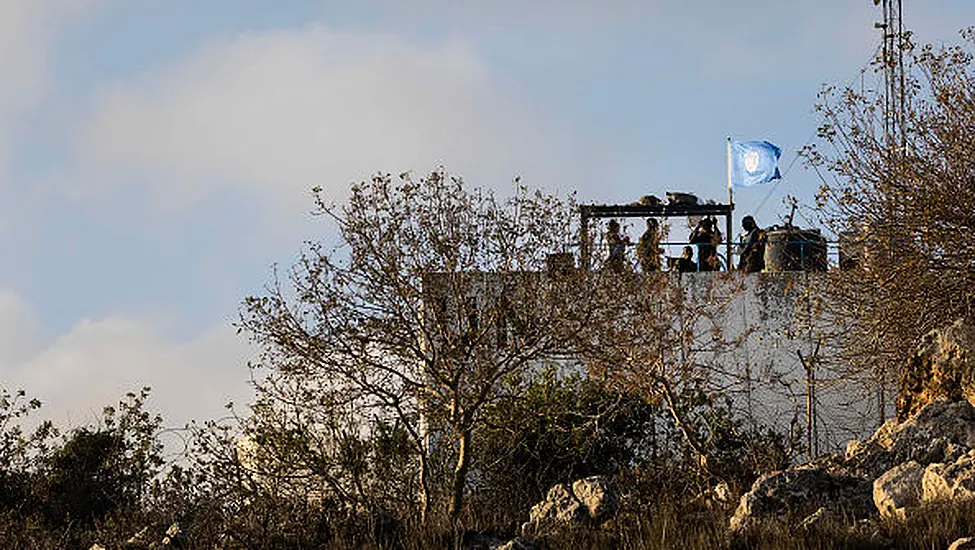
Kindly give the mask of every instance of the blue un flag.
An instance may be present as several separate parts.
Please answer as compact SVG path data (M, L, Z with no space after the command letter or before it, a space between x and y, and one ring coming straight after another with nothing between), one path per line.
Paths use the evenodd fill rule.
M778 166L778 161L781 155L781 150L775 145L766 141L732 141L730 148L730 159L731 185L735 187L745 187L769 182L781 178Z

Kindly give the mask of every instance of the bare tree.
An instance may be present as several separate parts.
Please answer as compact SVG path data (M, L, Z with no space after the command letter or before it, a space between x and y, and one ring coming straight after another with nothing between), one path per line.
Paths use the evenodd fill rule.
M739 400L744 397L745 373L737 372L728 360L730 353L739 348L752 332L752 326L728 326L728 307L741 291L743 279L732 274L700 274L680 278L670 273L620 274L607 270L593 275L596 280L590 290L600 295L596 301L602 306L592 310L595 315L580 334L579 355L593 374L618 391L637 395L648 402L662 405L694 455L700 471L708 476L724 478L740 465L724 464L720 455L724 452L718 426L703 425L690 416L690 411L701 404L722 399Z
M438 170L415 182L407 173L396 179L384 174L352 187L348 203L342 207L328 205L316 189L317 212L338 224L340 247L312 242L290 273L289 289L277 279L265 295L246 299L239 326L265 349L260 364L270 370L263 397L285 402L292 414L312 419L301 424L310 432L316 424L328 425L338 410L354 432L355 422L378 421L394 424L406 435L419 472L420 514L425 520L440 486L432 476L434 447L447 445L453 465L444 491L450 516L455 521L462 507L480 411L496 397L504 379L530 368L541 359L563 350L572 320L581 316L559 314L586 301L577 299L574 276L548 276L544 270L549 254L563 251L576 233L572 207L559 199L522 189L511 199L499 200L490 193L465 187L459 178Z
M871 373L889 388L909 358L918 336L961 317L972 318L975 301L970 290L975 282L975 136L975 77L970 49L974 32L970 29L962 33L968 47L935 48L928 45L911 54L905 96L906 113L894 139L884 124L884 98L871 90L825 89L818 109L825 121L818 132L822 142L805 150L809 165L823 178L818 203L821 219L840 237L845 269L832 272L829 287L836 314L848 329L845 333L846 363L852 372Z

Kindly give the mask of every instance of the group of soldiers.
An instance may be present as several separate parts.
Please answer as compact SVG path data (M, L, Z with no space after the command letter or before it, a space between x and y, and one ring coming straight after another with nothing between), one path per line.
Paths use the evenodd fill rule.
M722 241L722 234L717 228L714 218L706 217L700 220L688 238L689 245L683 247L682 254L679 258L669 258L668 266L670 270L680 272L717 271L721 269L721 262L718 255L718 247ZM764 269L764 251L765 245L764 232L757 225L752 216L745 216L742 220L742 233L738 247L739 260L738 269L747 273L759 272ZM636 255L643 273L648 273L662 270L661 232L658 221L654 218L646 218L646 231L641 236L636 246ZM606 267L613 270L623 270L628 264L625 255L626 247L631 244L628 236L621 233L620 224L615 220L609 220L606 241L609 249ZM695 247L697 251L697 261L694 260Z

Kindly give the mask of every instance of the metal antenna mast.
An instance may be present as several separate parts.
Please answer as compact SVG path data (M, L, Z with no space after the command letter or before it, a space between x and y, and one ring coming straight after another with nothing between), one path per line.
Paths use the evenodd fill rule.
M905 78L904 67L904 51L909 48L909 38L903 27L903 17L902 0L873 0L874 5L882 5L883 22L873 25L882 32L882 60L885 86L884 97L884 124L885 136L889 147L903 152L906 142L904 131L906 112Z
M910 49L910 35L904 31L902 0L872 0L875 6L882 5L883 21L873 25L882 32L881 61L884 75L884 135L887 158L895 172L894 177L898 177L896 166L906 155L906 97L904 60L905 50ZM878 371L878 404L880 425L885 421L888 403L886 398L887 386L885 375ZM897 206L888 204L887 220L893 219L889 210Z

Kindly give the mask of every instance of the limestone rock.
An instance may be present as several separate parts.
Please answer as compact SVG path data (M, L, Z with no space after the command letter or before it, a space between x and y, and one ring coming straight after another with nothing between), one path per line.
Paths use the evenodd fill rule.
M620 497L618 492L605 476L594 476L574 482L571 486L567 484L558 484L549 489L545 500L532 507L529 514L529 521L522 526L523 536L538 535L545 535L559 530L599 524L615 513L618 508Z
M534 534L544 534L564 527L577 525L582 523L589 514L580 502L576 499L568 485L564 484L558 484L549 489L545 500L532 507L529 514L529 522L522 527L523 535Z
M953 496L953 491L950 483L942 475L943 471L946 466L943 464L934 464L925 469L922 481L922 500L926 502L930 502L950 500Z
M898 399L898 420L888 421L866 440L849 442L844 454L824 457L811 463L762 476L742 498L730 522L731 529L736 532L756 520L785 519L791 523L806 517L804 524L811 524L829 516L846 519L873 518L878 511L884 517L902 518L914 507L930 501L956 499L975 499L975 340L975 326L958 323L926 335L903 378Z
M863 443L850 450L845 462L853 472L868 478L875 478L897 465L913 460L924 466L937 462L952 461L975 447L975 407L966 401L951 402L939 401L922 408L916 415L903 422L888 421Z
M967 400L971 403L975 398L975 327L960 320L949 326L934 330L925 335L902 377L896 405L898 418L902 420L911 416L929 404L939 399L946 399L950 401Z
M922 480L925 470L920 464L912 460L894 467L883 474L873 482L873 499L877 509L882 517L904 519L907 509L917 506L920 502L922 489Z
M871 516L875 510L872 498L872 482L867 479L829 471L813 465L765 474L755 481L750 491L742 496L739 505L730 521L731 531L739 531L756 520L805 518L822 508L841 517L863 518Z
M975 451L972 451L950 464L931 464L924 471L922 481L922 502L931 502L949 500L967 500L975 498Z
M619 493L605 476L593 476L573 482L572 491L575 497L586 509L591 520L598 524L614 514L619 506Z
M549 517L561 523L575 523L581 521L586 511L567 485L559 484L551 488L547 495L546 501L533 508L530 514L530 520L543 519Z

